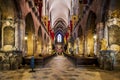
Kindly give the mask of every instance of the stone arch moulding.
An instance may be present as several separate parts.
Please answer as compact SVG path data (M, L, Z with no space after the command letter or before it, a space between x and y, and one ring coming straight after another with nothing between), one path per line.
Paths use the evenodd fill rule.
M53 25L54 27L57 26L58 23L60 23L65 26L67 27L67 24L63 18L57 18L54 23Z
M37 34L38 32L37 43L37 55L35 56L40 56L38 55L42 54L42 49L43 43L42 34L42 30L40 25L38 30Z

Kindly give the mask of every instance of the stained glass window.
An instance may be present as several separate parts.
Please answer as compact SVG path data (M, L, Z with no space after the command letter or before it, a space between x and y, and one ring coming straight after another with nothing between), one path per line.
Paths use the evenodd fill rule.
M59 34L57 36L57 42L62 42L62 36L63 35Z

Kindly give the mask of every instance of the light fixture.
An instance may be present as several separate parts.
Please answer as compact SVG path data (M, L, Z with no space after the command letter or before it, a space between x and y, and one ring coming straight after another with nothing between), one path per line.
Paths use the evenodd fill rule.
M97 39L97 35L96 34L92 37L96 40Z
M28 39L26 35L24 39L27 40Z
M25 35L24 39L27 40L28 38L28 33L25 33Z

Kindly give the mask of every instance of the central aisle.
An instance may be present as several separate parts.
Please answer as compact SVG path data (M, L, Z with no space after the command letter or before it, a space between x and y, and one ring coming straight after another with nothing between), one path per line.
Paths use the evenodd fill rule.
M45 66L45 67L52 68L58 70L64 70L71 67L74 67L74 65L71 61L67 59L68 58L63 55L58 55L56 56L49 61Z

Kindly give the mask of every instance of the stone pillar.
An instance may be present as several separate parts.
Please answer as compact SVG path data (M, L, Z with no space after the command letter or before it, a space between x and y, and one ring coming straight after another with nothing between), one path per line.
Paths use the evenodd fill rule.
M83 43L83 55L86 56L87 56L87 42L86 39L87 41L86 35L87 35L85 30L84 34Z
M98 54L101 49L101 44L102 46L101 41L104 37L104 27L103 22L101 22L97 24L97 56Z

